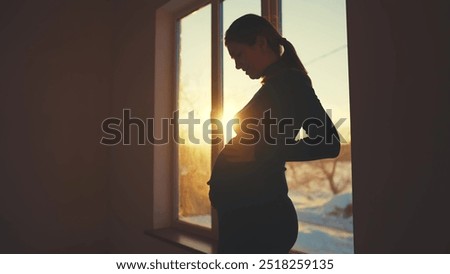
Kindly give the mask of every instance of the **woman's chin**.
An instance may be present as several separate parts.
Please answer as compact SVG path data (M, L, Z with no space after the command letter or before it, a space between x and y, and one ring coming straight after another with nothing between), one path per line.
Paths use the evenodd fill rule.
M255 80L260 78L260 76L259 75L251 74L247 74L247 76L251 79Z

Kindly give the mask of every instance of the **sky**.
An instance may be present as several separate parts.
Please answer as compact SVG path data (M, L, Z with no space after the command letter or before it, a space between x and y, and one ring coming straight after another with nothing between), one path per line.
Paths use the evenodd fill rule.
M332 119L335 123L341 119L347 119L338 129L346 141L350 141L350 121L347 46L345 0L282 0L282 35L294 45L313 82L313 86L324 108L332 110ZM180 117L187 116L187 112L194 110L196 118L208 119L211 111L211 7L208 5L181 19L180 48L179 101ZM260 80L250 80L243 71L235 69L234 62L229 56L225 46L223 50L224 106L224 123L232 118L251 98L257 91L261 85ZM223 33L236 18L248 13L261 14L260 0L225 0L223 4ZM195 136L201 137L201 127L196 127Z

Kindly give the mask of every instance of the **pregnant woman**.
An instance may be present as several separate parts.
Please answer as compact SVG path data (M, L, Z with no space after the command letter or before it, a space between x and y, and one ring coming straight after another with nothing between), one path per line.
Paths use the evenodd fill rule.
M311 81L292 44L280 35L268 21L258 15L248 14L236 19L226 32L225 43L231 58L235 61L236 69L241 69L252 79L262 79L262 86L248 103L235 116L239 121L239 125L235 125L236 136L227 143L215 161L210 180L210 199L218 214L219 232L218 253L288 253L296 241L298 230L298 223L295 209L288 195L288 188L285 175L285 161L305 161L337 157L340 147L338 133L314 92ZM306 131L307 137L300 140L295 139L296 134L301 127Z

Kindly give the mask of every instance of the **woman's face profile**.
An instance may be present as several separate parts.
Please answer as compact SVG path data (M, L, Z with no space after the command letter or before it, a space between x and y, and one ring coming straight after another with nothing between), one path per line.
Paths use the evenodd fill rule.
M241 43L235 42L227 42L227 48L231 58L234 59L236 69L241 69L252 79L259 79L262 75L265 69L268 65L266 56L264 48L261 44L257 42L253 45L249 45Z

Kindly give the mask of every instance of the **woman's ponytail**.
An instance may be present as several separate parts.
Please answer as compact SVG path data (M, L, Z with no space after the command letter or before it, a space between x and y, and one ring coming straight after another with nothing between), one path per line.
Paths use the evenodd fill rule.
M281 54L281 59L284 63L290 67L296 68L303 72L307 76L307 72L304 66L299 58L293 45L285 38L281 37L279 42L283 47L284 51L282 55Z

